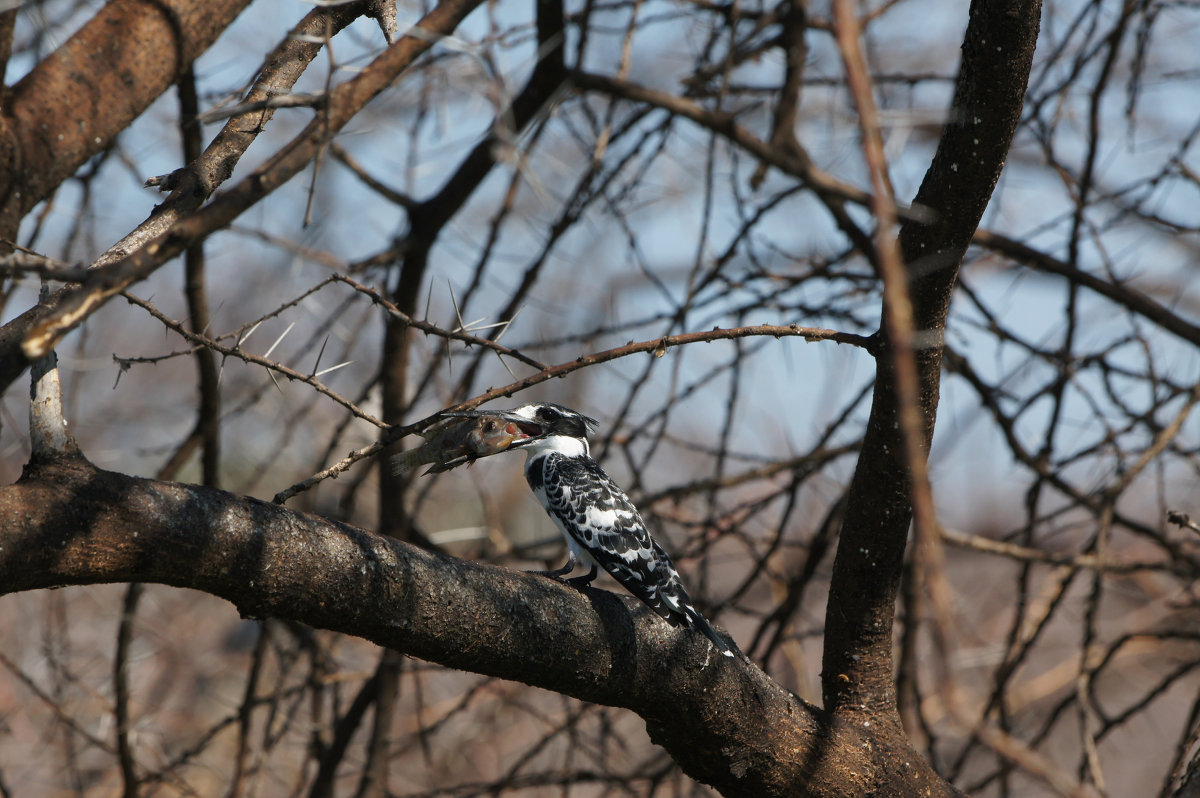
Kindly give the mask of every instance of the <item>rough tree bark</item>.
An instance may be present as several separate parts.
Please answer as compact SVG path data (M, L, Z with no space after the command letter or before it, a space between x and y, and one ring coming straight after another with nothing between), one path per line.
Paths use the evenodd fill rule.
M196 589L230 600L245 617L290 619L349 634L440 664L530 684L597 703L628 708L644 718L652 736L694 777L732 795L791 796L889 795L900 796L957 795L899 735L882 736L857 724L842 722L791 695L753 665L714 655L703 636L673 630L634 600L601 590L579 591L538 576L448 557L342 524L216 489L136 478L96 469L81 457L64 456L29 465L19 483L0 489L0 594L72 584L143 581Z
M1002 169L1020 115L1039 28L1041 1L995 2L973 0L950 121L945 127L934 159L914 202L935 212L933 224L905 223L900 234L901 253L909 270L914 334L924 345L915 350L925 452L931 443L938 402L942 354L941 339L958 270ZM893 619L912 511L912 483L904 452L891 357L885 346L880 355L871 413L850 492L835 562L827 611L823 682L825 706L838 715L861 715L899 727L893 671Z
M246 0L117 0L106 5L92 20L15 85L8 94L0 120L0 185L5 187L0 200L0 236L12 240L21 219L96 153L101 152L161 94L173 85L199 55L207 49L248 4Z

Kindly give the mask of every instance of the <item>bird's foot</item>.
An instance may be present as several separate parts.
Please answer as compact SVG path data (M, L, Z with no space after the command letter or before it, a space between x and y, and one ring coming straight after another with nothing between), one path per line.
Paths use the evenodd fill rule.
M587 574L577 577L564 580L567 584L578 589L588 586L597 577L597 569L594 565Z
M572 581L561 578L575 569L573 564L569 564L560 568L551 570L535 570L525 571L528 573L542 576L561 581Z

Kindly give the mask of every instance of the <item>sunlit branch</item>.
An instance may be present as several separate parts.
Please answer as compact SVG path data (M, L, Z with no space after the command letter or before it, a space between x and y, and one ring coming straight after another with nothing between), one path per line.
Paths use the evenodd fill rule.
M25 358L35 358L52 348L55 342L128 286L146 278L194 241L222 228L308 166L325 144L373 98L385 89L436 41L437 34L448 34L481 0L445 0L426 15L422 21L360 73L331 92L325 111L256 171L198 211L178 221L159 237L120 259L94 271L86 283L66 291L50 309L40 314L19 342Z

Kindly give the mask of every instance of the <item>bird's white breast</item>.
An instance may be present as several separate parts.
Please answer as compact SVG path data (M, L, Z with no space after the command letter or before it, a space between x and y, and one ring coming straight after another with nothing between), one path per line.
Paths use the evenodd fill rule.
M527 461L541 455L554 452L566 457L576 458L590 455L588 444L585 440L567 435L550 435L524 447L528 454Z

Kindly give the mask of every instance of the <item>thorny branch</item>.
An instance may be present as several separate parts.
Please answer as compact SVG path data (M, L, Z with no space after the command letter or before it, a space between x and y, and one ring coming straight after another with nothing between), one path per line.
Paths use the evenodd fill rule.
M246 351L242 348L240 342L231 347L188 329L182 323L168 318L146 301L130 294L125 294L125 298L129 303L140 307L166 327L190 342L208 349L225 357L234 357L250 364L259 366L271 373L279 374L289 380L305 384L345 408L356 417L378 427L384 427L383 423L351 402L330 389L317 379L315 374L304 374L264 356L260 356Z
M663 357L670 348L696 343L736 339L755 336L786 337L801 337L810 342L826 340L857 346L870 350L874 345L870 338L828 329L804 328L797 325L780 326L763 324L755 327L712 330L668 336L655 340L629 343L620 347L578 357L572 361L545 368L537 373L456 404L446 410L469 410L498 398L510 397L523 390L555 378L560 378L581 369L641 353L651 353L656 357ZM281 504L327 479L336 478L356 463L377 454L406 435L416 433L435 422L435 415L411 424L390 429L375 442L354 451L329 467L277 493L271 501Z

